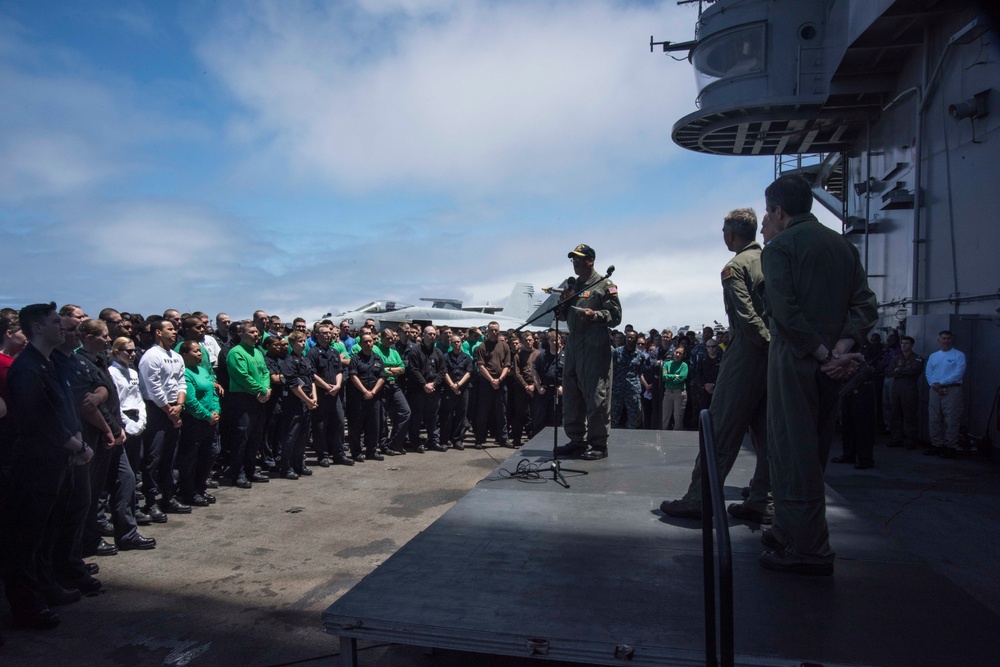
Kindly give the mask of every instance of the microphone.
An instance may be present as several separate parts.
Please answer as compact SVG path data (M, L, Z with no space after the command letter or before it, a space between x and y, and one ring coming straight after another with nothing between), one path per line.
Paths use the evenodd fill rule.
M565 288L543 287L542 291L548 294L554 293L559 294L573 291L575 287L576 278L572 276L565 281Z
M608 267L606 277L610 277L614 272L615 271L615 267L616 266L612 265Z

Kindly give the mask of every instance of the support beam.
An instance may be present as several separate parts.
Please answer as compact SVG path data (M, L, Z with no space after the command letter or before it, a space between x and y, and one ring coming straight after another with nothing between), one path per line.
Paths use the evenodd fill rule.
M813 198L825 208L836 216L839 221L843 222L843 202L819 186L812 187Z

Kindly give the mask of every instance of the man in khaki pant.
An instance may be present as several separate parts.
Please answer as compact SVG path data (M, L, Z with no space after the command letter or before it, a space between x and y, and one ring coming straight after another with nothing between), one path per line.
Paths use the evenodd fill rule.
M931 456L937 455L943 458L954 458L957 452L960 423L963 410L962 380L966 369L966 359L963 353L953 348L954 338L952 332L945 330L939 333L938 341L940 350L929 355L925 368L925 373L930 389L928 401L929 409L929 427L932 445L924 454Z

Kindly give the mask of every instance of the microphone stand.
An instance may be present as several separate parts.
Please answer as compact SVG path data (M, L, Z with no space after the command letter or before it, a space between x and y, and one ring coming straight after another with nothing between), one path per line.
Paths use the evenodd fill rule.
M554 325L557 341L556 366L561 383L563 375L559 346L559 317L557 311L565 305L578 294L586 290L607 278L614 272L614 266L610 266L606 275L596 277L579 289L575 289L568 295L562 297L550 308L539 314L516 329L518 331L547 314L554 313ZM568 490L570 486L563 474L565 472L581 475L588 475L589 471L578 469L562 468L558 453L558 437L559 425L558 420L553 430L553 450L552 459L548 461L548 468L552 473L552 480ZM562 398L557 387L553 393L554 415L561 416Z
M548 463L547 470L551 471L553 481L565 488L571 488L563 472L585 475L589 474L588 471L578 469L562 468L558 453L558 437L562 404L562 399L558 385L551 390L553 394L551 401L553 408L553 413L557 418L553 430L552 459L548 461L540 461L539 465ZM557 315L554 319L556 338L556 357L555 362L561 385L563 374L561 354L559 343L559 319ZM560 307L565 302L561 301L554 308Z

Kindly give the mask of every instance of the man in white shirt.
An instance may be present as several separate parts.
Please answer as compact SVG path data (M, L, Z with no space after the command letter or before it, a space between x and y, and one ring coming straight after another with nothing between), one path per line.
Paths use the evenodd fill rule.
M140 390L147 407L147 427L143 435L144 453L142 468L143 480L143 491L147 504L144 510L156 522L166 522L165 513L191 513L191 507L180 503L174 496L176 489L172 469L181 428L181 413L186 396L183 359L173 349L177 336L175 327L170 320L162 319L151 324L155 345L144 354L139 363ZM159 504L155 503L158 492L161 497Z
M931 354L927 360L925 368L925 376L930 387L928 403L929 409L929 427L932 447L925 451L925 455L953 458L957 455L959 430L963 409L963 398L962 381L966 368L966 359L964 353L953 348L954 337L951 331L944 330L939 333L938 339L940 350Z
M208 315L199 311L192 315L198 317L201 321L203 328L203 336L200 342L207 351L213 370L217 368L217 361L218 355L221 350L221 345L214 335L209 335L212 330L210 326L210 320Z
M124 450L136 480L141 479L142 434L146 427L147 416L145 403L140 392L138 372L132 366L136 352L135 342L126 337L123 343L121 337L113 342L110 354L112 361L109 372L119 394L121 417L126 434ZM150 525L152 518L140 510L139 503L140 497L137 491L133 505L133 514L138 525Z

